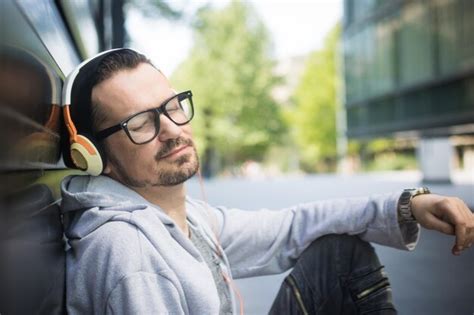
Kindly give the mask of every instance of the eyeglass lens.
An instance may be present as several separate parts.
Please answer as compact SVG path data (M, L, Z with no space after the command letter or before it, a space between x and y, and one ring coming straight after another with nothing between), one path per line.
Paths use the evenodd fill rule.
M155 109L141 113L131 118L127 123L127 129L132 141L139 144L147 142L154 138L159 133L160 123L159 112ZM193 115L193 109L188 95L182 95L178 94L164 105L164 111L173 122L178 125L183 125L189 122Z

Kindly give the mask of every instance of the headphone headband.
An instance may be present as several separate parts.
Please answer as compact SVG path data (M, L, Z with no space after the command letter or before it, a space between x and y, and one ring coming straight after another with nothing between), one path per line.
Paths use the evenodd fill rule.
M71 98L72 88L75 80L81 69L88 65L91 61L96 60L100 61L107 55L115 51L128 50L138 53L141 53L136 50L131 48L115 48L108 50L104 51L92 57L85 60L78 65L67 77L64 83L62 93L62 102L63 106L67 105L71 105Z

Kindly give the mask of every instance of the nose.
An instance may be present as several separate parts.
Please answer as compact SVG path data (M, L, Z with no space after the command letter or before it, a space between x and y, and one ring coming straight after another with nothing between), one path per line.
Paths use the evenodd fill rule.
M163 142L170 139L174 139L180 136L182 132L182 129L167 117L164 115L160 115L160 128L158 138L161 142Z

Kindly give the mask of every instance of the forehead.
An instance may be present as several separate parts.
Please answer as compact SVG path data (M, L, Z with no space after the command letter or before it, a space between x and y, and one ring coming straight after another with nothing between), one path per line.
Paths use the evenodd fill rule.
M135 68L122 70L95 86L92 91L92 99L94 104L101 107L100 110L106 114L106 120L124 119L130 115L140 111L159 106L165 100L174 94L173 90L167 78L159 71L148 63L143 63Z

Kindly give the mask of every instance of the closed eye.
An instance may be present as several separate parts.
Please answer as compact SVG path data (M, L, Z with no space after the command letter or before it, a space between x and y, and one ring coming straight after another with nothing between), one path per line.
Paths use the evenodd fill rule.
M171 102L166 105L166 111L170 112L178 110L182 109L181 108L181 106L178 101L175 100Z

